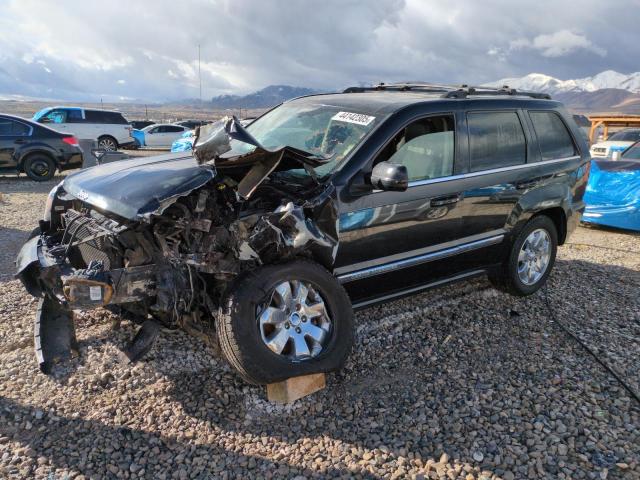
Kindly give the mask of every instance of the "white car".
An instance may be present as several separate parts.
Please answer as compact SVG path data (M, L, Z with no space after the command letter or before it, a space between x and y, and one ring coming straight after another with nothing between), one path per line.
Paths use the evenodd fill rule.
M175 140L179 139L185 132L191 130L183 125L167 124L155 124L146 127L141 130L144 132L144 145L148 147L165 147L170 148Z
M58 131L75 135L78 139L90 139L98 142L99 147L109 151L113 151L125 146L134 145L134 140L131 136L132 128L120 112L107 110L91 109L76 107L57 106L44 108L34 115L33 121L44 124Z
M640 129L634 128L629 128L617 132L609 136L607 140L602 142L596 143L591 146L590 153L592 157L601 158L606 158L611 156L614 151L623 151L634 143L640 140Z

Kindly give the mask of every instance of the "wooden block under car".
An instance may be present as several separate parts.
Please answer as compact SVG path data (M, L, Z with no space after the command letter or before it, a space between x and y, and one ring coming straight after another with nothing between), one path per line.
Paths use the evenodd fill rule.
M314 374L290 378L283 381L267 385L267 397L269 401L278 403L287 404L316 392L326 387L326 378L324 373Z

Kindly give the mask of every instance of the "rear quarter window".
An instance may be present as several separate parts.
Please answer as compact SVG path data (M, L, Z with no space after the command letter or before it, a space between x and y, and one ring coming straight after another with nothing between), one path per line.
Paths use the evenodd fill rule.
M86 110L85 113L86 120L88 123L109 124L128 124L128 123L121 113L96 110Z
M531 119L538 142L542 160L550 160L574 156L576 153L576 148L572 138L565 124L557 113L548 111L530 111L529 115Z
M526 153L527 147L524 132L517 112L468 112L467 117L469 136L470 158L470 167L472 172L523 164L526 162Z

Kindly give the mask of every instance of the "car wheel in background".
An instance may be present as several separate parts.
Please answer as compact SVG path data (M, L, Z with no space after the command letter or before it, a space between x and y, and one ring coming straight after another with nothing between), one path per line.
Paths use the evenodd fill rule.
M267 384L297 376L337 370L344 364L353 344L353 315L351 303L344 289L328 271L318 264L305 260L296 260L288 263L264 266L240 278L229 291L221 313L216 320L216 333L223 355L245 380L257 384Z
M107 136L101 136L98 140L98 147L103 149L107 151L116 151L118 147L118 143L117 142L113 137Z
M556 227L551 219L543 214L533 218L524 226L512 245L507 261L496 271L489 274L489 279L495 287L508 293L519 296L524 296L532 294L542 287L546 281L554 265L558 244Z
M24 162L23 168L28 177L35 181L45 181L50 180L54 176L56 169L55 163L51 157L43 154L32 154Z

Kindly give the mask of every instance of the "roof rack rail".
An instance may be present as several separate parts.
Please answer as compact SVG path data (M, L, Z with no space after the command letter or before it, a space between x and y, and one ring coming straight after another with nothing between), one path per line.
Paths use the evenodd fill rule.
M499 88L483 86L455 85L424 83L393 83L389 84L381 83L377 85L365 87L360 86L356 87L350 87L344 90L343 93L360 93L372 91L408 91L438 93L443 93L442 98L460 99L472 96L525 96L537 99L551 99L550 95L546 93L525 91L521 91L505 86Z
M456 90L450 91L443 95L443 98L466 98L470 96L525 96L536 99L543 99L550 100L551 96L547 93L524 91L520 91L516 89L505 86L498 88L478 86L466 86L466 85Z
M346 88L342 93L361 93L371 91L416 91L440 93L451 91L451 90L459 86L425 83L392 83L388 84L381 82L380 84L372 86L362 86Z

